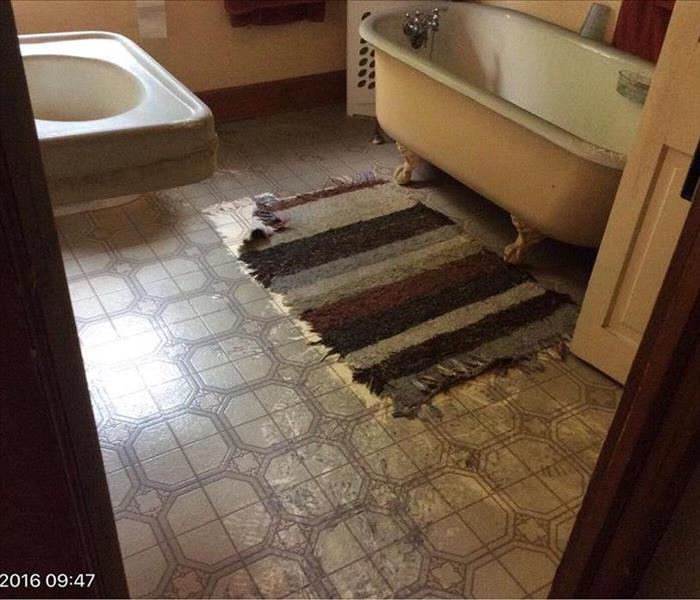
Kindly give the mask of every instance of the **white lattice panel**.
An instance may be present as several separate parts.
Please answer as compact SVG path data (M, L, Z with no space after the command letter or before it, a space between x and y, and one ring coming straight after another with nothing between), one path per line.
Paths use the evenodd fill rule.
M407 8L424 5L430 5L430 1L422 2L408 2L404 0L348 0L347 5L347 114L352 115L374 116L375 92L374 49L357 33L362 20L372 14L398 8Z

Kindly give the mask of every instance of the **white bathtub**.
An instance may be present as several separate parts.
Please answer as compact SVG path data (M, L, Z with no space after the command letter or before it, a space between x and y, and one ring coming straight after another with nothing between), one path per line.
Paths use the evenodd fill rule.
M506 259L518 263L526 246L546 236L577 245L596 246L600 242L624 164L635 134L643 106L616 92L620 69L651 77L653 64L527 15L496 7L473 3L435 2L441 13L440 29L426 47L414 51L401 31L406 9L367 17L359 33L375 47L377 116L386 132L406 147L406 161L398 179L409 180L414 154L429 161L511 213L519 234L517 242L506 250Z

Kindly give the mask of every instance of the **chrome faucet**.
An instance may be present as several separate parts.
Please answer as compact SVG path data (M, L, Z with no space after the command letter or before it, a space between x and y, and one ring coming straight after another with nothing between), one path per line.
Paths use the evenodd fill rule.
M438 8L434 8L429 14L423 14L421 10L416 10L413 14L409 13L405 13L405 20L403 26L403 33L410 39L411 45L415 50L424 47L427 43L429 31L438 32L440 23L440 16Z

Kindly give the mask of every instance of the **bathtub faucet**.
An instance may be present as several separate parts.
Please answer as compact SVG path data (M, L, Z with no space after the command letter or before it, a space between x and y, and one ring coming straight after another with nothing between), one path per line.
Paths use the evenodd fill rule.
M419 49L427 44L428 36L429 31L437 32L439 29L440 19L439 8L434 8L431 13L424 15L421 10L416 10L413 14L409 13L405 13L405 20L403 26L403 33L410 39L411 45L414 49Z

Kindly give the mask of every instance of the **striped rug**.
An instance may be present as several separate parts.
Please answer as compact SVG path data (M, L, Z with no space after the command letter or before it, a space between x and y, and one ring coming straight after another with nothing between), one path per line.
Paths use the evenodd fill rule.
M370 178L317 192L283 199L267 195L256 197L257 213L263 220L283 227L269 238L246 242L238 251L252 275L273 292L281 294L293 315L307 322L325 346L348 362L356 381L366 384L373 392L392 397L396 416L410 416L434 394L494 366L509 364L555 344L571 333L579 310L565 296L538 285L525 270L505 264L500 257L483 249L479 242L465 233L459 224L422 203L425 192Z

